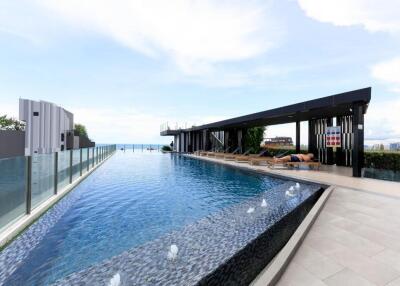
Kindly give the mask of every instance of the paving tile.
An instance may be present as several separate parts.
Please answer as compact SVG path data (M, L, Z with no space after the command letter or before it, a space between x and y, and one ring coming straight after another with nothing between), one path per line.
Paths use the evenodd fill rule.
M384 219L380 219L373 216L372 216L357 212L355 212L351 214L347 214L346 217L353 220L381 231L384 232L389 233L395 236L400 236L400 227L396 224L391 223L391 222ZM399 202L399 206L400 208L400 204Z
M349 269L370 281L378 285L384 285L395 279L400 276L400 272L389 266L385 264L376 261L369 257L362 255L350 250L351 251L341 251L335 252L329 255L333 260Z
M349 249L347 248L341 244L329 238L323 237L324 236L312 235L308 234L306 238L303 243L303 244L313 248L321 253L325 255L328 255L334 252L341 251L345 251Z
M400 278L398 278L394 280L387 284L386 286L400 286Z
M346 268L345 269L331 276L324 280L322 281L326 284L330 286L374 286L375 284L369 281L361 276Z
M322 211L314 223L314 225L318 226L319 225L328 224L331 222L341 218L341 217L327 211Z
M355 233L341 229L332 225L325 225L316 227L316 231L320 233L323 236L331 239L351 249L367 256L375 255L384 249L383 246L355 234Z
M400 252L391 250L392 249L386 249L372 257L375 261L385 264L395 269L400 272Z
M332 226L338 227L345 230L353 232L358 228L361 226L360 223L354 221L346 218L342 218L342 217L330 222Z
M302 246L296 254L292 261L302 266L306 269L312 274L321 279L326 278L338 272L344 268L344 267L334 261L330 258L322 254L313 248L306 245L302 245Z
M294 262L291 262L290 264L281 278L276 285L279 286L326 286L326 284L322 281L307 271L306 269Z
M384 246L387 248L398 251L400 251L400 240L394 235L391 234L393 233L388 233L369 226L360 225L359 227L355 228L353 232L360 236L361 236L371 241L375 242Z

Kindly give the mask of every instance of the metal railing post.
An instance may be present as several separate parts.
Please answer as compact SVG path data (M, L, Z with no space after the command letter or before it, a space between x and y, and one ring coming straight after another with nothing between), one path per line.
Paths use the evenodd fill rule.
M82 148L78 149L80 150L80 176L82 176Z
M55 152L54 157L54 194L57 195L58 187L58 152Z
M70 160L69 164L70 176L69 181L70 185L72 183L73 173L73 149L71 149L70 152Z
M92 168L94 168L95 162L95 149L93 146L92 151Z
M99 154L99 151L97 146L96 149L96 165L97 165L99 161L99 156L98 158Z
M32 157L30 156L26 156L26 199L26 214L30 214L31 210L31 202L32 192L31 188L32 176Z
M89 156L90 158L89 154L90 150L91 149L87 148L87 171L89 171L90 163Z

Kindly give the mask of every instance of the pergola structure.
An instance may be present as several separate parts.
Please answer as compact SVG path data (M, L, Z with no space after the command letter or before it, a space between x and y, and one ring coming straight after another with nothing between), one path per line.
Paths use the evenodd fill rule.
M249 127L268 126L289 123L296 123L296 151L300 153L300 122L308 120L308 146L309 152L313 153L322 164L334 164L342 166L348 166L353 168L353 176L360 177L363 165L364 141L364 116L371 98L371 88L369 87L303 102L255 113L190 128L172 130L168 128L160 132L160 136L174 136L175 152L193 152L199 150L210 150L218 145L222 148L233 150L244 145L244 135ZM327 144L327 132L334 122L336 117L336 125L340 131L340 146L334 148Z

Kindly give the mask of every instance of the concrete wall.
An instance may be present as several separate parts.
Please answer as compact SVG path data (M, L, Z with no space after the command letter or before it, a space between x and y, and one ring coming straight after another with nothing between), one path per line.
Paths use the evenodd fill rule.
M20 99L19 104L19 119L26 122L25 135L25 155L31 155L34 153L50 153L66 149L66 143L67 131L73 129L73 114L66 110L52 103L41 101L36 101L24 99Z
M0 130L0 159L3 158L13 157L18 156L24 156L25 150L25 132L23 131L5 130Z

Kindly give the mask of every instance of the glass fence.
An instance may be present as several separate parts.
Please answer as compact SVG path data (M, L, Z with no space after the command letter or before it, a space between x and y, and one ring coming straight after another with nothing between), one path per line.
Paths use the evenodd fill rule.
M32 209L38 205L50 197L54 194L54 171L55 157L54 153L52 154L36 154L32 155L31 184L31 189Z
M111 155L116 151L116 145L109 145L105 146L62 151L50 154L35 154L31 156L24 156L0 159L0 231L4 226L25 215L55 194L63 189L100 163Z
M0 229L8 223L22 216L26 213L26 180L25 180L27 172L27 160L25 156L10 158L0 159Z

